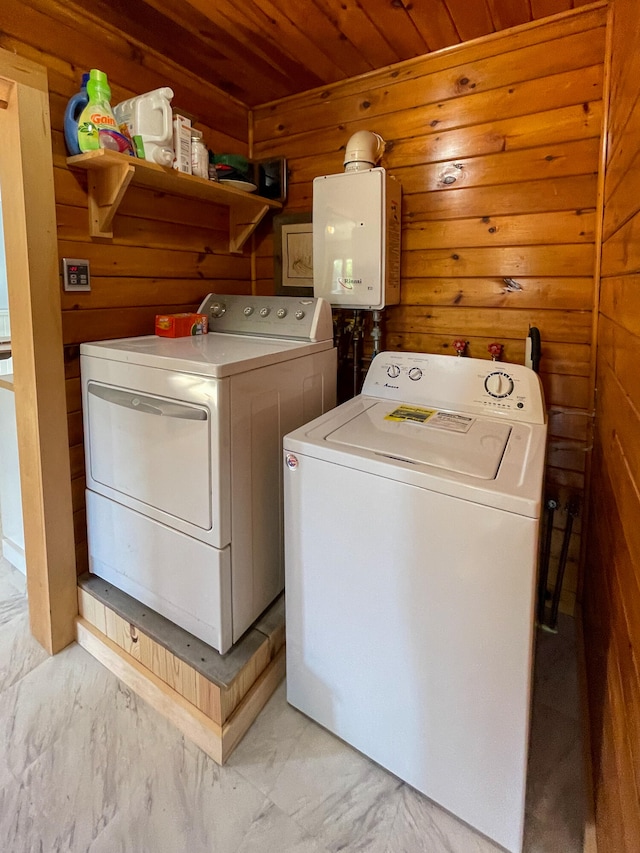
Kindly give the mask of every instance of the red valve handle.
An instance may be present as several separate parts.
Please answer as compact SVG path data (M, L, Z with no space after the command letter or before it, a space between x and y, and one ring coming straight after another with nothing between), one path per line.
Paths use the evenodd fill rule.
M488 345L488 350L492 357L492 360L496 360L501 357L503 349L503 345L499 343L495 342Z
M453 347L456 351L459 356L463 355L465 351L467 346L467 342L462 339L455 339L453 342Z

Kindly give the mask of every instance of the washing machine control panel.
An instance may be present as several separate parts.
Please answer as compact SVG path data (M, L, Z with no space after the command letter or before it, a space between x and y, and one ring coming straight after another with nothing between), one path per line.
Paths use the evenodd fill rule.
M494 416L532 423L546 423L546 417L541 383L537 374L523 365L491 362L481 359L414 353L401 353L383 352L374 359L366 377L362 391L363 395L379 397L418 406Z

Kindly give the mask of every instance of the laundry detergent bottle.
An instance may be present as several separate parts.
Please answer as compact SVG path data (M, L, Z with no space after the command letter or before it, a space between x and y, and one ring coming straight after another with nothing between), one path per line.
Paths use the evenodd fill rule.
M81 112L78 122L78 145L81 152L86 152L103 148L128 154L133 155L131 142L118 128L110 103L111 93L106 74L100 70L92 69L87 83L88 103Z
M64 121L64 136L67 149L70 155L76 155L81 153L78 142L78 121L83 109L87 105L89 98L87 91L87 84L90 77L89 73L83 73L80 91L73 95L69 101L65 110Z

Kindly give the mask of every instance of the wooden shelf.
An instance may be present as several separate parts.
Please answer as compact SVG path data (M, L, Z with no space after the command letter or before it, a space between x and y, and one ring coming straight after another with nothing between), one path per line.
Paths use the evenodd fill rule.
M113 238L112 222L127 189L131 185L159 191L172 195L202 200L229 208L229 253L240 253L246 241L269 210L279 210L283 206L278 202L267 199L215 182L198 177L184 174L173 169L105 149L100 149L67 158L68 167L85 169L88 173L90 235L96 238Z

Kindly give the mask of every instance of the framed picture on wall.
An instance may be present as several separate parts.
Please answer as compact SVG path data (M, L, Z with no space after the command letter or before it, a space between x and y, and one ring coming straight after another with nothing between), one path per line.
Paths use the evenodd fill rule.
M287 196L287 163L285 158L280 157L266 160L254 161L254 181L258 187L257 194L263 197L276 200L284 204Z
M311 212L280 214L274 218L274 268L275 290L276 295L313 296L313 249Z

